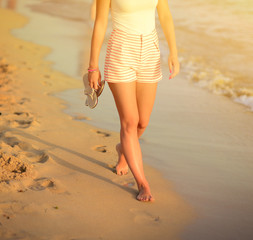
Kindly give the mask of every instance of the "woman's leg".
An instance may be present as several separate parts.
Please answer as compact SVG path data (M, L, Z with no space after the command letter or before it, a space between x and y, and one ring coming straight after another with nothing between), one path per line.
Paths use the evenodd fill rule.
M144 130L147 124L153 106L156 89L156 84L150 83L150 85L141 83L134 82L128 83L108 83L110 88L113 94L118 111L121 123L121 128L120 135L122 152L123 152L127 162L134 176L138 186L139 192L137 199L143 201L152 201L155 199L151 196L149 185L145 177L143 169L142 156L139 142L138 138L138 134L141 134ZM140 113L138 108L141 108Z
M136 88L136 92L137 104L139 115L139 120L137 128L138 138L142 135L146 128L148 124L149 120L153 107L155 99L157 86L157 83L138 83L137 81ZM119 175L123 175L127 174L128 170L128 165L126 160L122 151L121 145L120 143L116 145L116 149L119 155L118 162L116 166L116 173Z
M145 130L148 124L153 107L155 101L157 86L158 83L143 83L137 82L136 89L136 93L139 116L138 131L138 136L141 136Z

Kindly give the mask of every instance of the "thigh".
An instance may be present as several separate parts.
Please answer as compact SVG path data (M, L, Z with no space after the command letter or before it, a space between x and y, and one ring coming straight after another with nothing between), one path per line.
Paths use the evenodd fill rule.
M120 119L121 122L127 121L136 122L137 125L139 120L137 103L136 98L136 81L133 82L122 83L114 83L108 82L109 87L113 95Z
M137 82L136 87L136 96L138 109L139 119L140 124L145 126L148 124L149 120L153 107L155 100L157 87L158 83L157 82L153 83L143 83Z

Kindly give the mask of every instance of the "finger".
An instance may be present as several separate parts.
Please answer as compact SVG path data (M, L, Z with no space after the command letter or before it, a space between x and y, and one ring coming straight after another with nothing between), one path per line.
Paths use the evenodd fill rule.
M170 70L171 75L170 75L169 79L173 78L175 74L175 70L174 68L172 73L172 70Z
M177 75L179 73L180 65L178 64L176 64L175 69L174 73L175 71L175 75Z
M174 78L178 73L179 72L176 68L174 72L172 72L174 73L170 75L170 79Z
M169 61L169 65L170 73L171 74L169 78L170 80L172 77L172 73L173 69L171 61Z
M177 74L177 72L175 68L174 67L175 71L174 69L173 74L170 75L170 79L174 78Z
M169 66L170 72L171 74L173 69L172 65L172 62L169 58Z
M176 76L176 72L174 70L173 74L170 75L169 79L171 79L175 77Z
M97 90L98 88L98 86L97 81L93 83L94 89Z
M175 68L174 69L173 73L170 77L170 79L175 77L179 72L179 66L177 65L173 67Z
M99 87L101 84L101 75L100 73L98 80Z

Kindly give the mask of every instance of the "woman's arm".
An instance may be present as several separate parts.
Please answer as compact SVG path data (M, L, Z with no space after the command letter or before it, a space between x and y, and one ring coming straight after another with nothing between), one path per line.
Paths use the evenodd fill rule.
M110 4L110 0L96 0L96 14L93 31L91 41L90 57L89 68L98 68L99 55L104 38L107 26L108 20L109 8ZM92 72L90 73L89 74L89 80L91 88L97 89L98 88L97 84L100 79L100 72Z
M179 71L178 53L177 50L175 34L173 20L168 4L168 0L158 0L157 10L159 19L161 25L168 44L170 51L170 53L168 61L170 71L171 73L173 69L173 73L170 77L170 79L177 75Z

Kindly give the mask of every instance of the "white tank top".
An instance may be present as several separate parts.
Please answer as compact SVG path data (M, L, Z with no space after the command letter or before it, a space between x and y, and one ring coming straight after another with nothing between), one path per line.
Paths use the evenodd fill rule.
M118 28L122 30L130 33L139 34L144 34L151 33L155 26L155 12L158 0L111 0L111 13L113 28Z

